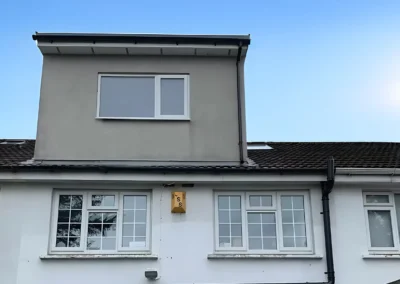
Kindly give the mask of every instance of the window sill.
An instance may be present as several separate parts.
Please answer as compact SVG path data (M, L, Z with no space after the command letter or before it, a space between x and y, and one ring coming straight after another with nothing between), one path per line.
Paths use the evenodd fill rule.
M219 253L215 254L209 254L207 258L210 259L323 259L322 255L318 255L312 254L308 255L300 254L242 254L224 254Z
M132 120L151 121L190 121L190 118L186 117L187 118L175 117L177 118L172 117L166 118L157 117L153 118L149 117L145 117L141 118L141 117L136 118L130 117L96 117L97 120Z
M84 260L97 259L120 259L142 260L157 260L158 256L157 255L135 254L55 254L51 255L42 255L38 257L42 260L67 260L80 259Z
M386 253L384 254L366 254L361 257L364 259L399 259L400 261L400 254L398 253L389 254L391 253Z

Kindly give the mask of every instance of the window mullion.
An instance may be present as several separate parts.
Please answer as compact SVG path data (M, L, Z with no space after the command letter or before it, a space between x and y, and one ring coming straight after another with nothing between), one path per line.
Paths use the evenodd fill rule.
M397 219L396 208L394 207L393 206L390 210L391 215L392 227L392 233L393 235L395 248L400 249L400 246L399 233Z
M160 75L156 75L155 78L155 116L156 118L161 116L161 77Z
M87 210L88 204L88 194L83 194L82 209L81 231L81 242L80 246L82 250L86 252L87 235L88 227L88 213L87 215L88 209Z
M241 194L241 206L242 224L242 245L243 249L248 250L248 234L247 227L248 229L247 221L246 200L246 196L243 192L243 194Z

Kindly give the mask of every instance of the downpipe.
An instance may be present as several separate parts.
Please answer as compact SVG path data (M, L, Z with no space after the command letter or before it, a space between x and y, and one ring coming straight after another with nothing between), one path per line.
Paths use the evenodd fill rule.
M238 132L239 138L238 136L239 156L241 166L244 162L243 147L243 136L242 115L242 109L241 88L240 66L240 65L242 50L242 44L241 41L238 47L238 52L236 62L236 68L237 84L236 86L237 90L238 118Z
M327 181L321 182L322 200L322 210L321 214L323 214L324 232L327 270L326 269L327 280L328 280L327 284L335 284L335 276L333 255L332 242L331 226L330 215L330 208L329 195L332 191L335 181L335 167L334 158L332 157L328 159L327 166Z

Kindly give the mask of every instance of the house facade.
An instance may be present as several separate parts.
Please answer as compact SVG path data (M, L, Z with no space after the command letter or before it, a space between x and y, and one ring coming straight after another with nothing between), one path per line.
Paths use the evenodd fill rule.
M400 199L398 162L400 143L247 143L245 123L244 64L250 43L249 36L116 35L94 34L34 34L34 39L44 57L37 136L36 140L0 140L0 225L0 284L92 283L143 283L154 282L162 284L251 283L387 283L399 279L400 243Z

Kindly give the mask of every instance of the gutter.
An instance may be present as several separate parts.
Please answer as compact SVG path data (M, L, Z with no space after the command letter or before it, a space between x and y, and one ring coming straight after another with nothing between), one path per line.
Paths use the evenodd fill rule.
M250 35L201 35L157 34L112 34L90 33L36 33L32 35L32 39L37 41L53 43L54 42L65 42L72 43L70 42L107 43L126 43L159 44L196 44L219 45L237 45L241 42L245 45L250 45Z
M242 114L242 109L241 90L241 86L240 67L239 63L240 64L242 49L242 42L240 42L238 46L238 52L236 62L237 87L237 94L238 114L238 130L239 140L238 138L239 154L240 163L241 165L244 163L243 146L243 135Z
M202 174L206 173L215 174L229 173L264 174L266 173L283 175L290 174L297 174L301 175L308 174L315 174L322 175L326 171L322 169L282 169L278 168L274 169L253 167L227 166L195 166L191 167L179 166L125 166L99 165L41 165L0 165L0 172L101 172L110 173L114 172L121 173L175 173Z
M341 175L400 175L400 168L338 168L336 172Z

